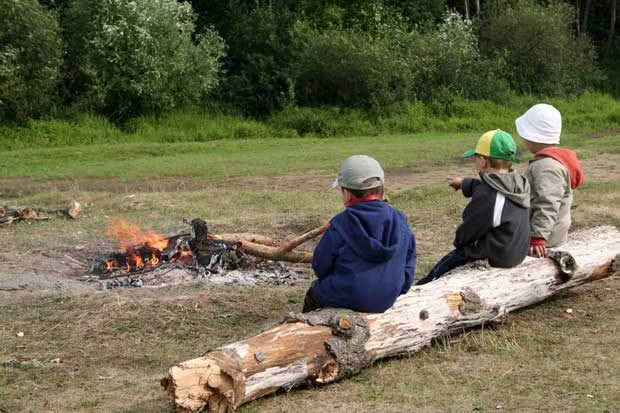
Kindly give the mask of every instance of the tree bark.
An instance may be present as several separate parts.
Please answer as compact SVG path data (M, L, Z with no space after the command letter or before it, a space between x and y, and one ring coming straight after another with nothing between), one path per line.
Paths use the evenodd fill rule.
M582 31L587 34L588 24L588 20L590 12L591 6L591 0L586 0L585 6L584 9Z
M617 11L617 0L610 0L610 25L607 45L605 54L607 59L611 56L613 45L615 35L615 31Z
M576 23L575 21L576 26L576 30L578 35L581 34L581 2L580 0L576 0L575 6L576 14Z
M355 374L381 358L416 352L429 345L434 338L461 331L465 328L503 320L507 313L542 301L560 291L609 276L620 269L620 232L614 227L606 226L572 234L569 242L553 253L554 259L527 258L520 266L510 269L491 268L479 261L462 267L432 283L412 288L409 293L399 298L391 309L382 314L368 314L339 309L325 309L305 314L291 314L280 324L257 335L213 350L198 358L186 361L170 368L168 376L160 380L179 412L196 412L205 408L210 412L223 412L280 389L289 389L304 382L327 383Z

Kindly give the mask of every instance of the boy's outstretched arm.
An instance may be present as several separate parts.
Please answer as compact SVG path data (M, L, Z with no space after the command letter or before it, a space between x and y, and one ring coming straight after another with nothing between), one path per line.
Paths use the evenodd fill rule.
M461 189L463 178L459 177L448 177L447 180L449 186L455 191Z
M457 229L454 242L454 246L458 248L464 247L472 244L483 236L492 226L492 222L495 191L480 189L473 191L477 188L480 181L474 179L466 178L462 185L463 195L473 197L462 213L463 222Z

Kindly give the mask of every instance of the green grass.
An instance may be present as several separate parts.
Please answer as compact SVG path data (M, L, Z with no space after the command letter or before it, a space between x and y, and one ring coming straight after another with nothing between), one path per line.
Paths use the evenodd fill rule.
M587 93L577 97L557 99L529 96L512 96L504 102L478 101L465 100L455 97L448 102L424 104L420 102L396 104L375 112L330 107L314 108L289 107L261 122L215 109L205 110L195 109L166 113L159 117L145 116L131 120L120 129L101 117L83 114L71 120L33 120L23 127L18 128L8 125L0 126L0 153L32 148L48 148L83 145L119 146L119 150L129 149L122 144L139 144L136 149L157 155L169 143L207 142L221 140L316 137L334 137L400 135L404 134L467 133L480 134L487 130L499 128L508 131L514 131L514 120L535 103L546 102L553 104L562 112L565 132L573 133L620 128L620 101L604 94Z
M225 140L199 143L195 142L152 144L142 142L84 146L26 149L0 152L0 176L5 178L30 177L38 179L55 178L69 179L80 178L109 178L125 180L155 177L175 177L182 176L215 180L241 176L280 175L295 172L317 171L330 172L337 170L340 161L351 154L364 153L377 158L386 169L411 164L418 172L434 169L440 164L444 167L463 163L462 153L475 145L476 140L485 130L474 133L397 135L367 136L333 139L308 138L304 139L280 139L276 138ZM609 153L620 153L620 129L599 132L565 133L561 144L580 150L582 158L590 157L602 148ZM532 156L521 151L524 159Z

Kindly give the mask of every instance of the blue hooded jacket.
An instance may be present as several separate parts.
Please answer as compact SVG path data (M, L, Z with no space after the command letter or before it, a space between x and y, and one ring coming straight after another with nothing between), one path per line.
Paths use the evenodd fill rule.
M319 242L314 252L312 266L318 278L312 289L322 305L327 307L346 308L364 312L383 312L392 306L398 296L407 292L412 285L416 259L415 238L408 224L406 215L382 201L377 200L354 204L348 207L341 213L332 218L330 225Z

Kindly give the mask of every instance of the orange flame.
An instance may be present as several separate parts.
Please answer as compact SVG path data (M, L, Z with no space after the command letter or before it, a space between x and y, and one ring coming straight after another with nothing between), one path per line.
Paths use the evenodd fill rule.
M106 232L107 236L118 240L121 249L127 250L136 245L142 244L151 248L162 251L168 246L168 240L163 237L152 230L141 230L138 226L128 223L121 219L116 219L110 226Z

